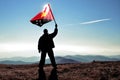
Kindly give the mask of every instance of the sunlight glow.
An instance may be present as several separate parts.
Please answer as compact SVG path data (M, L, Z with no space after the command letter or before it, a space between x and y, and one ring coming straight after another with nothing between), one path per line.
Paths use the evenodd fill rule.
M35 49L34 45L27 43L7 43L5 44L0 44L0 50L1 48L0 52L13 52L24 51L35 50Z
M109 48L111 47L106 48L102 47L90 46L83 46L71 45L67 45L63 44L65 45L58 45L53 49L56 51L66 52L79 53L93 54L107 52L120 52L119 47L115 48ZM27 43L7 43L3 44L0 44L0 52L13 52L28 51L37 51L37 44Z
M95 47L83 46L79 46L71 45L73 46L69 45L58 45L60 46L56 47L56 50L63 51L78 52L76 53L82 52L87 53L91 53L101 51L99 50L102 50Z
M92 53L95 54L93 53L97 54L95 53L109 52L120 52L119 47L117 48L112 48L108 47L108 48L93 46L83 46L69 45L58 45L60 46L56 46L55 50L58 51L67 51L71 52L75 53L73 52L78 53Z

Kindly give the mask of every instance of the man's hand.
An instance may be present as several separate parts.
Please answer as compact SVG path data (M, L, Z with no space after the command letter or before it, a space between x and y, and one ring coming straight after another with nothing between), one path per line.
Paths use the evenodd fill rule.
M55 24L55 28L57 28L57 26L59 25Z

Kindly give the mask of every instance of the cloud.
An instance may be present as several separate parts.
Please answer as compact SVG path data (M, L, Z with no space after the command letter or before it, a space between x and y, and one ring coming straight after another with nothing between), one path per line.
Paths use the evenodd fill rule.
M102 19L89 21L80 23L81 24L91 24L101 22L110 20L112 19L107 18L106 19Z
M0 43L0 53L3 52L14 52L25 51L36 50L35 47L36 49L36 45L29 43Z
M73 23L69 24L65 24L62 26L72 26L82 24L82 25L91 24L102 22L107 21L112 19L108 18L104 18L106 19L101 19L95 20L84 22L79 23L75 23L71 24Z
M95 54L95 55L99 54L99 53L104 55L106 54L113 53L117 53L115 52L120 53L120 46L116 47L110 47L110 46L106 48L106 47L101 46L97 46L85 45L79 45L81 46L77 45L71 45L63 44L59 44L61 45L57 45L55 49L55 51L58 51L69 52L69 55L71 53L72 54L76 53L80 54L78 53L91 54Z

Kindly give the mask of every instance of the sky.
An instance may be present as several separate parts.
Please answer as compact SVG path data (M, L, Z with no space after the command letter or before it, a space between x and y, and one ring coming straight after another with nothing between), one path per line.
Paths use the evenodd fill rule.
M50 4L55 18L58 25L58 31L59 29L58 35L54 38L55 46L54 50L55 52L55 56L76 55L120 55L120 15L119 17L120 11L120 0L0 0L0 58L13 57L20 56L24 57L37 56L41 55L38 52L37 47L39 38L43 33L43 29L47 28L50 34L54 31L54 21L50 22L46 24L41 27L39 27L31 23L30 22L31 17L32 18L43 9L43 6L48 3Z

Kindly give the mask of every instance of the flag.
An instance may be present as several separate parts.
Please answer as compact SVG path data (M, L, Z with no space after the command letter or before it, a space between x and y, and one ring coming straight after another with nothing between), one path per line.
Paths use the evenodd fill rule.
M30 20L30 22L41 27L42 25L51 21L54 20L54 15L53 17L52 11L50 7L50 4L46 4L41 12L40 12Z

